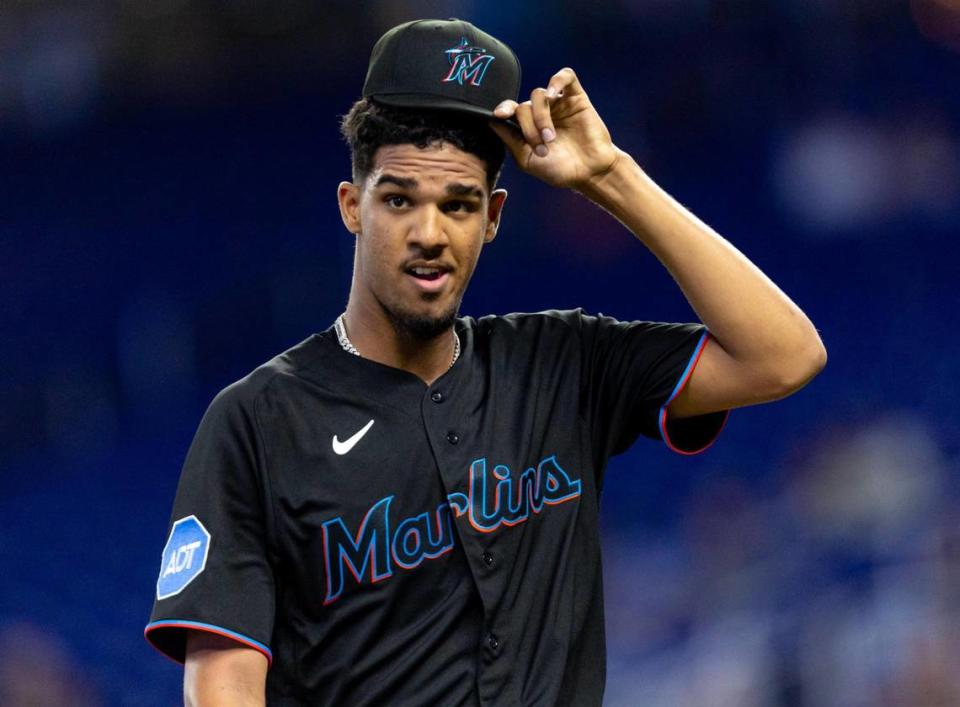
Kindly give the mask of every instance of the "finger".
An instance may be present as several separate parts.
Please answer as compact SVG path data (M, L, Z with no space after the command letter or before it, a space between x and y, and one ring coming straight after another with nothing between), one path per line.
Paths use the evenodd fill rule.
M509 100L505 100L497 105L494 111L495 116L499 118L506 119L512 117L514 114L518 105L517 101Z
M508 123L497 121L488 121L488 124L492 129L504 143L516 161L521 164L524 157L524 152L529 149L520 131L516 128Z
M547 149L543 142L538 129L534 122L531 103L527 101L517 106L514 118L520 127L525 141L534 151L538 156L542 157L547 154Z
M555 139L556 135L551 114L550 105L546 89L542 88L535 88L531 94L530 103L532 107L532 117L540 138L543 143L548 143Z
M562 96L568 97L585 93L573 69L569 67L565 67L552 76L546 89L547 97L551 100Z

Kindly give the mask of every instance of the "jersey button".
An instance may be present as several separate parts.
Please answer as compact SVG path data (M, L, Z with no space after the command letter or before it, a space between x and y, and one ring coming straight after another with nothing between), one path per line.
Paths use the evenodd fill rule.
M444 399L442 392L438 391L434 391L431 395L431 400L436 403L441 403Z
M494 558L492 554L488 552L484 552L482 556L482 560L488 567L494 565Z
M461 440L459 436L455 431L451 431L447 433L446 439L449 443L455 445Z
M488 645L492 651L496 651L500 647L500 643L499 639L496 635L491 633L487 639Z

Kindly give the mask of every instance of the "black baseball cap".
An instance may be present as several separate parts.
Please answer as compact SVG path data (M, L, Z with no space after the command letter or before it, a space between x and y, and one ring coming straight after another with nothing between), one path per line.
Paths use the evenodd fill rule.
M518 100L521 72L519 61L512 49L499 40L465 21L453 18L448 20L416 20L399 25L386 32L376 43L372 52L362 95L376 102L392 106L457 111L492 118L494 108L506 99Z

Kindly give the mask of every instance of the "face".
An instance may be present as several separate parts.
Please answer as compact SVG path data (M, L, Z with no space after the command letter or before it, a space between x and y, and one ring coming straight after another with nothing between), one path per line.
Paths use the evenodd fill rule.
M506 193L503 189L489 193L484 162L476 156L443 142L421 149L411 144L383 146L375 153L373 169L361 185L342 182L337 193L344 223L357 237L351 300L355 300L362 312L389 320L399 333L430 339L446 331L454 320L484 244L494 239Z

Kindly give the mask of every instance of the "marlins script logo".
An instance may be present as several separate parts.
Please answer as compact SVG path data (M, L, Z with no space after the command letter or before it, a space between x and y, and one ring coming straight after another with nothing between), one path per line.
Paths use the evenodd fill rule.
M486 53L484 48L469 45L467 38L462 36L459 45L445 51L451 67L443 82L456 82L461 85L468 81L475 86L480 86L487 69L495 57Z
M327 588L324 606L334 602L342 595L349 574L358 583L377 583L391 577L396 570L413 570L426 560L439 558L453 549L455 541L454 519L465 516L471 526L479 532L488 533L523 523L548 507L578 499L581 493L581 480L570 476L559 464L555 456L550 456L519 474L502 464L489 466L486 458L475 459L471 464L466 492L450 493L446 502L413 516L399 518L389 512L394 495L381 498L367 511L357 530L352 531L340 516L325 521L322 526Z

